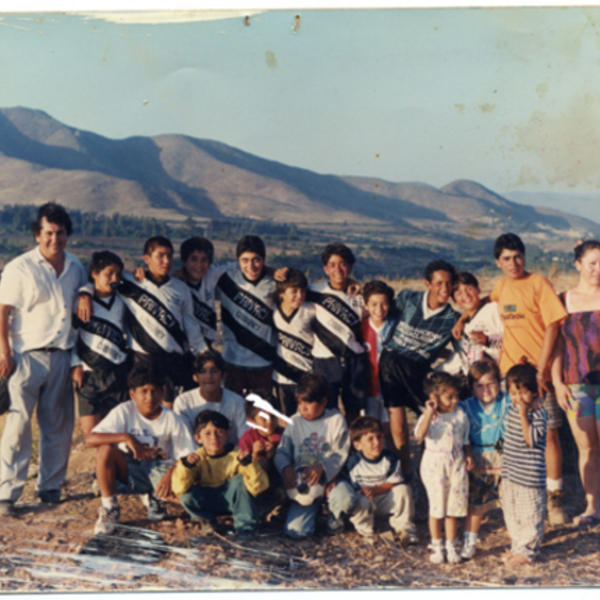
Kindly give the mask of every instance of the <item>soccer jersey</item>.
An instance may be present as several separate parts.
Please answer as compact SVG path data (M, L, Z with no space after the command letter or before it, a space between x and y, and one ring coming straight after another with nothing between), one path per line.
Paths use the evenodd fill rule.
M179 416L169 409L163 406L160 415L155 419L147 419L140 414L134 401L130 400L115 407L99 424L95 426L92 432L105 434L128 433L141 443L162 451L165 457L163 460L173 461L194 452L197 448L190 433ZM129 449L125 443L121 443L117 446L124 452L129 453Z
M122 300L115 294L103 299L93 296L93 315L86 324L74 316L73 321L79 333L77 342L73 350L72 367L81 364L84 370L89 371L98 369L102 371L109 371L116 366L124 363L127 358L127 346L124 331L125 308Z
M279 306L273 311L273 319L277 342L277 352L274 364L273 379L277 383L290 385L298 382L303 373L312 371L313 361L312 353L314 341L314 334L313 329L316 310L314 304L305 302L288 317L281 310Z
M316 309L316 317L314 325L315 337L313 352L314 358L324 358L341 357L365 353L360 332L363 302L361 296L354 297L345 292L333 289L327 281L309 285L307 292L307 301L315 303Z
M257 370L271 367L275 356L275 336L273 328L272 304L275 292L275 283L272 277L264 274L258 281L252 282L245 278L238 266L224 272L217 283L217 293L221 303L221 314L225 346L223 352L223 357L229 364L242 369Z
M150 273L146 272L145 280L137 282L130 273L124 274L118 287L118 291L126 307L126 321L129 331L129 342L134 351L146 354L175 353L182 354L189 349L194 355L207 348L199 324L193 313L193 305L190 290L183 281L169 277L159 284L155 283L151 277Z
M452 329L457 319L460 315L447 303L434 310L428 308L428 292L422 292L410 290L402 290L395 299L396 314L394 321L394 326L390 335L384 343L384 348L394 351L416 362L430 364L435 361L448 342L452 340Z
M403 479L401 474L400 463L397 455L388 449L384 449L378 458L373 460L365 458L362 452L357 452L351 455L344 470L344 476L347 477L355 489L359 490L363 487L371 487L388 483L397 484L402 483Z
M204 399L201 394L201 388L196 388L183 393L175 399L173 409L176 414L182 417L190 432L193 434L195 420L198 414L206 410L212 410L220 413L227 417L230 423L230 434L228 439L232 444L237 445L241 436L245 433L248 428L246 423L245 402L242 397L227 389L223 389L221 402L210 402Z
M505 441L503 450L502 477L511 481L512 483L526 487L546 489L546 466L545 457L547 422L547 412L543 406L537 409L528 411L527 418L529 423L532 447L528 446L524 439L519 410L514 404L509 407L506 429Z
M482 448L495 446L497 442L505 436L506 423L509 409L511 405L510 397L505 392L500 392L498 396L492 404L487 406L482 404L477 397L473 396L461 402L461 406L467 415L469 420L469 433L471 445Z

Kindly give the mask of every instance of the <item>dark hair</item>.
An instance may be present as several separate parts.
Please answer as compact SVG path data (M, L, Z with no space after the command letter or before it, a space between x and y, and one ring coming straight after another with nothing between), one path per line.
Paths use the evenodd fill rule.
M517 251L524 255L525 255L525 247L520 237L513 233L506 233L499 236L495 241L493 251L495 260L498 260L504 249L513 251Z
M170 240L163 236L154 236L145 241L143 252L146 257L152 254L156 248L160 247L164 247L169 249L173 252L173 246Z
M139 363L133 367L127 378L127 388L134 390L140 387L150 384L156 387L165 387L166 379L163 370L156 365L151 364Z
M526 363L524 364L518 364L511 367L506 376L506 382L507 390L512 384L519 388L523 387L535 395L538 395L537 372L537 368L530 363Z
M203 429L211 422L216 428L224 430L230 430L230 423L228 418L221 413L211 410L206 410L199 413L196 417L194 423L194 436L198 436Z
M278 418L273 414L256 405L255 403L251 401L245 400L245 414L248 419L254 420L257 414L262 411L263 412L270 415L272 420ZM260 396L270 402L272 401L268 394L265 395L261 394L257 394Z
M330 258L334 255L340 256L343 260L351 266L355 264L356 260L351 250L345 245L341 243L333 243L326 246L321 255L322 263L325 266L329 262Z
M296 269L290 268L287 273L285 281L276 281L276 292L278 296L284 293L289 288L297 287L306 290L308 283L306 276L300 271Z
M214 256L214 247L212 242L207 238L199 236L195 236L185 240L181 245L180 250L181 261L186 262L194 251L202 252L206 253L210 264L212 264Z
M575 260L576 262L581 260L587 252L594 250L600 250L600 241L594 240L580 240L577 244L574 249Z
M236 251L236 258L240 258L243 253L248 252L256 253L264 260L266 256L266 251L264 243L260 237L253 235L246 235L237 242Z
M207 362L213 362L216 368L225 373L227 369L226 363L219 352L211 348L203 351L196 356L193 365L193 372L198 373L202 370Z
M453 295L461 284L466 286L471 285L479 289L479 283L476 277L472 273L463 271L457 273L454 281L453 288Z
M499 368L495 361L485 360L480 360L472 364L468 372L468 384L470 388L482 377L487 374L491 373L498 382L499 384L501 379Z
M92 273L97 273L110 266L117 266L123 272L124 265L120 257L116 254L110 251L101 251L99 252L94 252L92 256L89 268L89 272L88 281L93 282Z
M427 397L433 395L439 397L445 388L451 388L458 392L460 391L461 385L460 380L456 377L448 373L441 371L433 371L428 374L424 381L423 386L424 392Z
M438 271L445 271L449 273L451 277L451 283L453 284L455 280L456 276L456 271L454 267L449 263L443 260L436 260L429 263L426 267L424 273L424 277L426 281L431 282L433 277L433 274Z
M354 420L349 429L350 438L352 442L360 441L363 435L373 432L383 433L382 423L374 417L370 416L362 416Z
M53 223L64 227L67 236L70 236L72 232L72 222L69 215L63 206L54 202L48 202L39 207L36 220L30 223L31 232L36 236L40 234L43 217L50 223Z
M364 284L362 292L363 298L365 303L367 303L370 297L377 294L385 295L390 303L391 304L394 298L394 290L384 282L380 280L374 280L368 282Z
M323 375L311 373L304 373L300 378L296 390L296 400L311 403L313 402L322 403L323 400L327 401L329 393L329 384Z

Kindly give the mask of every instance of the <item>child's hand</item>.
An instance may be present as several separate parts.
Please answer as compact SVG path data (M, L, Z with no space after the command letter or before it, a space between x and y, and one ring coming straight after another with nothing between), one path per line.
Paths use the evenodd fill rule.
M361 488L361 492L365 497L369 498L373 498L375 494L373 488L369 486L365 486Z
M360 293L361 287L360 283L352 279L351 279L348 286L346 291L349 295L354 297L358 295Z
M253 444L252 449L252 453L254 457L263 456L265 455L265 444L260 440L256 440Z
M77 306L77 316L83 323L87 323L93 315L93 305L91 295L83 294L78 297Z
M432 413L435 414L437 410L438 406L438 404L437 399L431 398L427 400L425 404L426 410L428 410Z
M275 451L275 446L272 442L268 440L264 440L264 453L265 451L267 457L271 459L274 455Z
M165 452L160 448L159 448L155 446L149 448L150 460L166 460L167 456Z
M248 450L244 448L245 449L240 449L238 452L238 460L241 464L245 466L249 465L252 461L252 455Z
M469 335L469 339L474 343L483 346L488 346L488 339L486 335L481 331L472 331Z
M134 437L130 435L127 441L125 442L128 448L132 451L134 459L139 460L152 460L152 448L146 444L142 444Z
M465 466L467 471L471 471L474 467L475 465L472 456L468 455L465 458Z
M194 452L190 454L185 457L186 462L191 465L197 464L201 459L200 455Z
M304 471L303 476L303 480L307 485L311 486L316 485L319 481L324 471L323 465L319 461L311 465Z
M288 267L284 267L277 269L274 273L273 278L274 276L275 281L281 282L285 282L287 278L287 276L289 269Z
M83 386L84 372L83 368L79 365L71 369L70 376L71 379L79 390Z
M283 484L286 489L292 489L297 487L297 481L298 477L296 471L290 464L283 469L282 474Z
M143 282L145 279L145 269L142 267L138 267L134 270L133 275L135 280L139 282Z
M460 318L455 324L452 330L452 336L457 340L461 340L464 328L464 321Z
M335 479L334 479L326 486L325 491L325 497L329 498L331 491L335 488L337 484L337 480Z

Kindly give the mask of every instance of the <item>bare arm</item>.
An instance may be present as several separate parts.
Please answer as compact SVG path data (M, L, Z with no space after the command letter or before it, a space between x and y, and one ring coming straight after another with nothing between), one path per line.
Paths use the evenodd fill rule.
M127 433L97 433L91 432L86 438L85 443L88 448L98 447L104 445L124 443L130 448L136 460L153 459L153 449L146 445L141 443L133 436Z
M551 360L551 376L556 396L557 401L561 408L566 411L569 410L569 403L571 396L568 386L563 382L562 377L564 342L561 336L558 336L554 348Z
M521 426L524 440L528 447L532 447L531 430L531 425L528 419L527 414L528 407L523 404L518 405L521 423Z
M8 377L11 373L14 367L14 363L9 338L9 334L10 330L9 325L9 315L13 307L10 305L0 304L0 377Z
M431 421L435 413L437 407L435 400L428 400L426 403L426 407L423 415L423 419L418 422L415 432L415 436L418 441L423 441L428 432Z
M556 321L548 325L546 329L542 346L537 366L538 372L538 380L543 378L546 368L552 354L557 336L560 328L560 321Z

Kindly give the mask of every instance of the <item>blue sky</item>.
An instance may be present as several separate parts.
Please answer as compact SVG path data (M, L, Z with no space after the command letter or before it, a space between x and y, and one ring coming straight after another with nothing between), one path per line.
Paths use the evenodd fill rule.
M193 14L187 22L171 23L166 12L159 19L133 15L41 13L0 15L0 107L23 106L40 109L66 124L114 138L175 133L218 140L257 155L324 173L373 176L395 181L422 181L439 187L461 177L475 180L501 193L517 189L595 194L600 186L600 78L596 76L600 62L600 8L563 8L328 10L281 10L252 13L247 27L240 16L208 20ZM294 31L296 13L301 16L299 29Z

